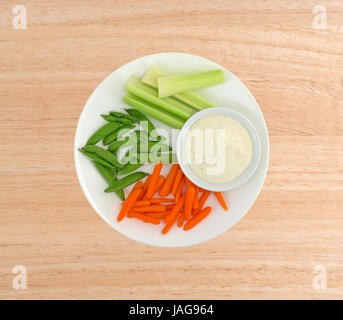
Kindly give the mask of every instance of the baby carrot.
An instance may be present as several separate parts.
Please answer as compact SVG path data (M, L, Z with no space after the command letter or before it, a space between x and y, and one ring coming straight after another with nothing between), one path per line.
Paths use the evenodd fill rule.
M184 177L182 177L176 192L175 197L175 201L178 201L182 193L184 187L185 181Z
M187 221L191 220L191 214L193 206L194 196L195 192L195 188L194 187L190 187L186 192L185 197L185 201L184 212L185 218Z
M182 177L183 177L183 173L181 169L179 169L175 177L175 178L172 189L171 191L174 196L175 196L178 186Z
M151 179L151 175L149 175L144 183L142 193L139 197L138 200L141 200L145 194L148 187L150 183Z
M200 222L209 215L211 211L211 207L207 207L205 208L199 212L199 213L186 223L183 229L184 230L186 231L192 228Z
M143 214L157 219L163 219L166 215L166 213L162 212L163 213L157 212L148 212L150 213L145 213Z
M228 208L224 199L221 193L219 192L214 192L215 195L217 199L225 211L229 210L228 209Z
M185 182L188 188L189 188L193 187L195 190L194 198L193 203L193 209L198 210L199 208L199 201L198 199L199 187L197 186L186 177L185 178Z
M207 190L204 190L204 191L199 200L199 206L198 210L201 210L203 206L207 200L211 192Z
M156 186L162 167L162 162L160 162L155 165L153 172L151 176L151 180L148 187L146 192L144 196L143 197L144 200L152 198L153 194L154 196L154 191L156 190Z
M173 164L166 178L164 183L161 188L159 192L159 194L161 197L165 197L170 194L173 184L174 180L179 169L179 165L177 164Z
M178 227L182 227L183 224L185 219L184 213L183 211L178 220L178 225L177 223Z
M160 175L158 178L157 182L156 189L155 193L160 190L161 186L163 185L165 180L164 176Z
M186 184L190 189L190 187L194 187L195 188L196 187L186 176L185 180Z
M199 189L196 185L195 187L195 190L193 204L193 209L198 210L199 208L199 198L198 200Z
M160 225L160 219L155 218L138 212L130 212L129 217L132 218L132 217L140 219L144 221L145 222L147 222L158 225L159 223Z
M169 203L173 203L174 201L174 199L170 198L154 198L150 199L151 204Z
M164 219L165 224L169 224L179 213L184 206L185 200L184 194L175 205L173 209L170 212Z
M141 194L143 185L141 181L138 181L132 190L128 197L124 203L119 214L117 218L117 221L121 221L127 214L130 210L132 206L137 199L140 194Z
M148 206L152 203L148 200L139 200L141 201L136 201L133 205L133 207L146 206Z
M181 216L182 212L178 212L180 213L175 217L174 217L172 221L164 227L161 233L164 234L168 233L171 228L180 216Z
M160 205L156 204L158 205L153 205L145 206L135 207L134 210L136 212L163 212L167 210L167 207L163 205Z

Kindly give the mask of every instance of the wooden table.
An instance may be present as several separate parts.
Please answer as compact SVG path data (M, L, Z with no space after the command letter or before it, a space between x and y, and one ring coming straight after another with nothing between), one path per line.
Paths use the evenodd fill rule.
M234 299L287 298L343 298L343 8L341 0L326 1L327 30L318 29L318 11L313 12L315 1L236 1L222 0L200 1L149 1L145 0L95 1L21 0L27 11L27 29L15 29L12 25L14 2L3 0L0 5L0 164L0 299L145 298L151 299L200 298ZM165 51L189 52L209 58L228 68L244 82L260 104L268 126L271 148L269 172L262 192L247 216L229 231L214 240L192 247L176 249L164 249L147 246L126 238L106 225L90 206L80 188L75 171L73 157L73 140L78 117L89 95L106 76L121 65L140 56ZM21 264L27 269L27 289L13 289L13 268ZM313 285L317 271L327 278L326 287Z

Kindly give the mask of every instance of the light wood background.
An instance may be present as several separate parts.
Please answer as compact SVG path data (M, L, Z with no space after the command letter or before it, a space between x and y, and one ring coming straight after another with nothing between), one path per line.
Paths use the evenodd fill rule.
M320 1L327 11L327 30L318 30L312 27L314 1L251 0L247 1L214 0L208 1L160 0L80 1L42 0L20 1L27 9L28 25L26 31L12 28L13 8L18 2L2 0L0 6L0 299L146 298L150 299L201 298L258 298L335 299L343 296L343 1ZM81 190L76 176L73 159L73 140L78 117L88 97L104 77L123 64L140 56L165 51L189 52L204 56L228 68L246 84L260 104L268 126L271 148L269 172L262 193L246 217L225 234L204 244L181 249L164 249L147 246L126 238L106 225L91 208ZM23 264L27 270L27 290L15 290L12 286L12 267ZM327 290L315 290L312 284L315 265L323 265L327 271Z

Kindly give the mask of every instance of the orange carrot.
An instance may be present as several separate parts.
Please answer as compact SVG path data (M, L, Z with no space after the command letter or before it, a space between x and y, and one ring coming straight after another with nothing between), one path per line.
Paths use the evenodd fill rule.
M175 196L178 187L181 179L183 177L183 173L181 169L179 169L177 173L173 184L172 189L171 191L174 196Z
M195 191L193 203L193 209L198 210L199 208L199 198L198 200L199 189L196 185L195 187Z
M150 200L151 204L169 203L173 203L174 201L174 199L170 198L153 198Z
M176 192L175 197L175 201L178 201L182 193L184 187L185 181L184 177L182 177Z
M160 225L160 219L155 218L138 212L130 212L129 217L132 218L137 218L143 220L145 222L147 222L158 225L159 223Z
M224 199L221 193L222 192L214 192L215 195L217 199L223 208L223 209L227 211L228 209L228 208Z
M177 220L182 214L182 212L178 212L180 213L175 217L174 217L172 221L164 227L161 233L165 235L167 233L168 233L171 228Z
M174 181L179 169L179 165L177 164L173 164L166 178L164 183L161 188L159 192L159 194L161 197L165 197L170 194Z
M157 182L155 194L158 190L159 191L165 180L164 176L160 175Z
M155 166L153 172L151 176L151 180L148 187L146 192L143 198L143 200L151 199L154 194L155 189L156 191L156 186L162 167L162 162L158 162Z
M205 208L199 212L199 213L186 223L183 229L184 230L186 231L192 228L200 222L209 215L211 211L211 207L207 207Z
M127 198L123 205L119 214L117 218L117 221L121 221L127 214L130 210L134 203L137 199L141 193L143 189L143 185L141 181L138 181Z
M164 206L168 209L166 210L172 210L175 205L176 204L168 204Z
M184 194L175 205L173 209L170 212L164 219L165 224L169 224L179 213L184 206L185 200Z
M153 191L153 195L159 190L161 186L164 182L165 178L161 175L159 175L159 176L154 189Z
M161 212L148 212L150 213L145 213L143 214L157 219L164 219L164 217L169 213Z
M136 201L133 205L133 207L146 206L148 206L152 203L148 200L139 200L141 201Z
M177 223L178 227L182 227L183 224L185 219L184 213L183 211L178 220L178 225Z
M187 221L191 220L191 214L193 206L194 197L195 193L195 188L191 186L186 192L185 197L185 201L184 212L185 218Z
M191 187L195 188L197 186L193 183L186 177L185 180L186 185L190 188Z
M207 190L205 190L201 196L199 200L199 206L198 210L201 210L203 206L207 200L211 192Z
M153 205L145 206L135 207L134 210L136 212L162 212L167 211L167 206L156 204L158 205Z
M151 175L149 175L145 181L143 186L143 190L141 195L139 196L138 200L141 200L145 194L148 187L150 183L151 179Z

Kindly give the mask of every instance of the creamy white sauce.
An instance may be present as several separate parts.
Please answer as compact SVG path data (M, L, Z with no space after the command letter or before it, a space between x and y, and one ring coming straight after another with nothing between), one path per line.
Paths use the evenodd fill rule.
M211 115L198 120L190 129L186 136L185 146L186 158L191 168L197 176L207 181L215 183L225 183L233 180L244 172L251 161L253 152L253 148L250 135L240 122L228 116L220 115Z

